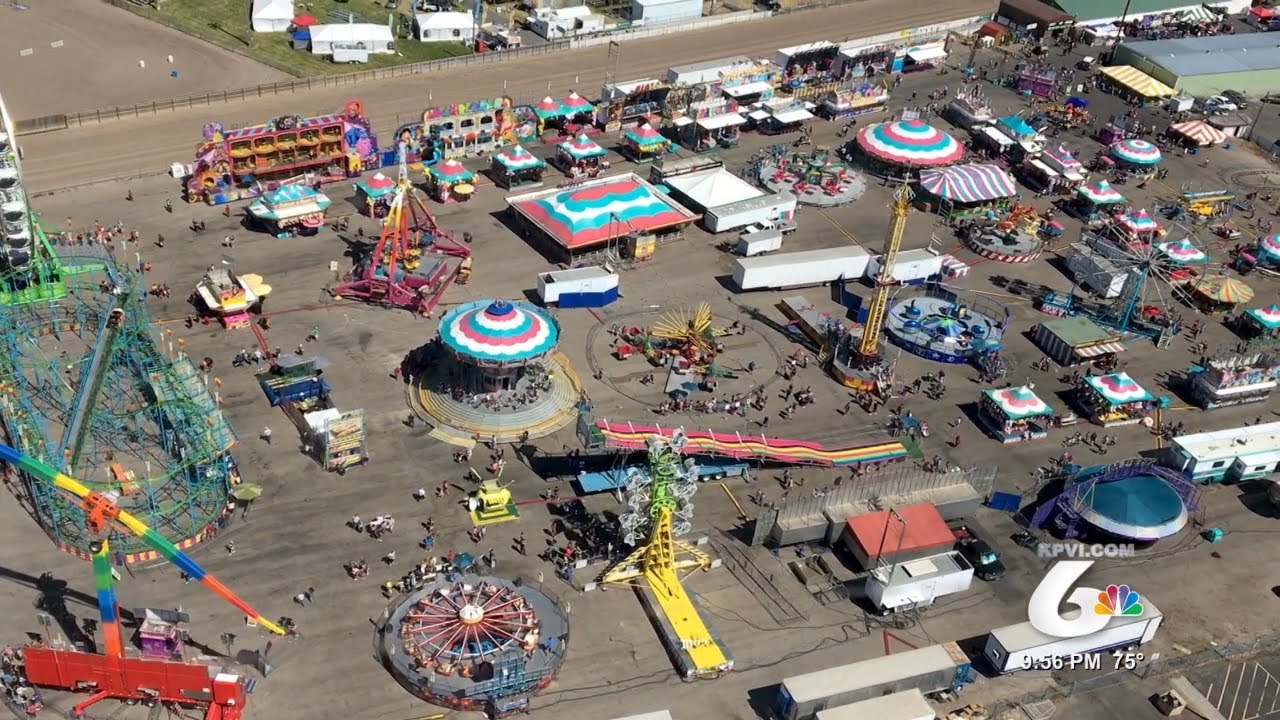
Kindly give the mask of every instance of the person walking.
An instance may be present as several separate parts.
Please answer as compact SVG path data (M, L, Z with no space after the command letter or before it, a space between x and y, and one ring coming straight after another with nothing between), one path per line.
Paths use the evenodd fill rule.
M271 427L264 427L261 433L260 432L260 437L269 445L271 444L272 432Z

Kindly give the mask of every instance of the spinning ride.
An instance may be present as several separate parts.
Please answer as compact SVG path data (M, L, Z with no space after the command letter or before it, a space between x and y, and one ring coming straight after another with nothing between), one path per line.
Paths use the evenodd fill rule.
M635 548L624 560L603 575L602 583L636 585L644 590L642 595L672 657L676 659L683 680L717 677L732 669L733 661L724 645L705 622L697 605L684 589L680 573L709 569L711 558L696 547L675 538L690 531L693 506L690 501L697 488L698 471L694 459L681 457L687 441L683 431L678 430L666 435L653 435L647 441L649 473L633 470L627 481L627 510L619 520L624 536L623 541Z
M438 335L426 349L425 365L428 369L416 383L417 400L429 423L455 430L468 437L500 438L540 437L554 432L570 422L581 391L566 357L556 352L560 329L558 322L548 313L528 303L502 300L464 303L449 310L440 320Z
M976 294L966 295L939 288L931 288L926 295L899 300L888 313L885 322L885 330L893 343L918 356L939 362L961 364L969 362L979 355L1000 349L1004 328L1008 326L1010 315L1008 308Z
M1184 476L1148 460L1130 460L1107 466L1094 466L1081 470L1068 480L1063 491L1058 497L1043 504L1034 514L1030 523L1033 528L1051 524L1066 538L1087 537L1149 543L1177 534L1188 524L1190 512L1198 508L1200 489Z
M843 205L858 199L865 193L866 183L860 174L854 171L834 153L824 148L817 148L808 153L784 153L762 162L757 169L758 183L775 193L786 192L793 194L800 204L824 207L833 207Z
M846 146L847 150L855 147L866 158L870 160L874 169L882 172L891 171L898 175L904 170L947 166L957 162L965 156L966 147L949 134L930 125L922 119L916 119L870 125L860 130L852 146Z
M350 298L407 310L428 316L449 286L469 267L470 249L456 241L452 234L440 228L409 180L405 157L405 148L402 143L400 174L395 194L388 206L381 233L372 253L359 255L347 282L329 289L335 299ZM459 258L459 262L450 268L448 258Z
M538 590L500 578L468 576L460 579L456 574L413 591L390 608L387 621L379 630L378 650L385 665L404 688L427 702L451 709L481 711L492 717L502 717L527 710L530 698L554 679L565 659L569 629L568 616L555 600Z
M1039 258L1045 245L1041 237L1042 219L1033 206L1017 204L1002 218L986 224L974 224L961 234L961 239L968 248L982 257L1000 262L1017 264L1030 262Z

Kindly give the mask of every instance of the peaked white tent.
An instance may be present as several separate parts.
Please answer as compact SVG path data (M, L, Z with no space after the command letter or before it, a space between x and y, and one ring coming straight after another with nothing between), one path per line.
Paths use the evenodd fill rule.
M293 0L254 0L251 13L251 27L254 32L283 32L288 30L295 15Z
M702 209L711 208L752 199L766 194L734 174L721 169L713 169L665 178L663 182Z
M324 55L332 54L334 47L361 49L374 54L395 53L394 39L391 29L385 25L352 22L346 23L315 25L310 28L311 50L313 54Z

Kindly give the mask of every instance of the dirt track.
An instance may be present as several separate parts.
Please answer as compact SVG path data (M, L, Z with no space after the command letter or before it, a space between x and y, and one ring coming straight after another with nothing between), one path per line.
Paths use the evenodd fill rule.
M215 120L228 125L251 125L284 113L316 114L337 111L347 99L363 99L379 133L391 133L398 121L406 121L430 105L503 94L526 98L541 94L564 95L579 86L588 97L596 96L604 78L607 45L526 59L405 77L376 84L319 89L289 96L268 97L221 106L205 107L29 137L24 140L26 178L34 191L50 190L130 173L161 171L173 162L190 162L202 125ZM943 11L931 0L870 0L697 32L623 42L618 71L618 80L660 76L668 67L742 54L772 56L776 49L824 39L834 41L923 26L992 11L994 3L984 0L964 0Z

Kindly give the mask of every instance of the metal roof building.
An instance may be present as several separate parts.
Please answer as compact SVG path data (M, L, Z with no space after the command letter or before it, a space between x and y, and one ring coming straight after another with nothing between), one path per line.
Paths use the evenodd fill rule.
M1112 64L1129 65L1184 93L1201 96L1216 94L1228 88L1244 92L1264 93L1280 87L1280 37L1272 33L1238 33L1238 34L1126 43L1117 48Z

